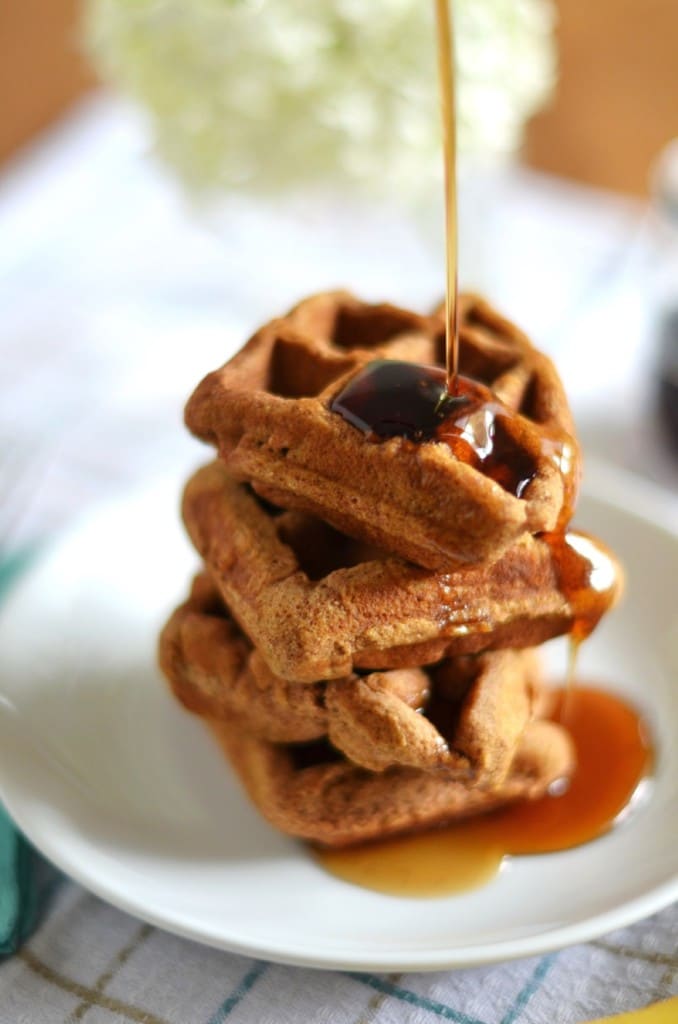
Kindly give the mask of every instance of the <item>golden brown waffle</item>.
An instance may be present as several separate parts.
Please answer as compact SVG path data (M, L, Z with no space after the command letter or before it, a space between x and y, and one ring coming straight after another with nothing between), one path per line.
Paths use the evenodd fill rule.
M325 683L297 684L275 676L229 615L209 576L205 572L194 579L189 599L174 612L163 629L159 641L159 664L176 697L187 709L204 717L237 721L248 731L274 742L304 742L322 737L327 732L327 713L324 703Z
M274 742L303 742L325 737L353 763L376 772L397 764L453 774L484 786L501 784L505 780L521 737L534 712L539 686L536 659L531 651L505 651L444 661L427 672L416 668L378 672L325 682L294 684L275 676L233 623L206 575L197 577L189 599L171 617L160 638L160 664L179 700L189 709L209 719L230 721L256 736Z
M239 726L223 721L209 723L252 799L269 822L282 831L329 846L342 846L440 824L486 811L509 802L542 796L554 781L568 775L573 769L573 748L565 731L554 723L538 720L527 726L507 777L498 787L486 788L437 773L408 768L393 768L381 773L368 772L337 756L328 745L320 744L300 747L271 744L244 732Z
M582 613L594 621L613 603L620 589L620 570L614 558L590 541L600 578L608 578L592 609L589 588L575 586L578 576L586 577L587 558L566 546L567 559L563 561L561 548L526 534L490 566L471 566L450 574L436 574L358 544L319 521L295 512L278 513L263 506L246 486L237 484L218 461L199 470L187 485L182 509L189 534L230 611L274 674L299 683L349 676L355 668L400 668L434 663L444 657L493 649L530 647L570 630Z
M511 443L534 464L534 476L519 498L471 465L459 460L445 443L416 444L399 436L375 443L329 408L333 398L359 370L376 357L443 365L444 329L441 315L425 317L387 305L366 305L343 291L315 296L261 329L226 366L204 378L185 409L187 426L200 438L216 445L233 474L252 483L259 493L278 505L311 513L346 532L431 569L449 569L461 563L492 561L522 534L554 529L560 517L569 515L579 473L575 441L566 440L571 467L565 484L556 450L564 433L572 436L572 420L560 380L550 360L534 349L526 337L482 300L467 295L461 299L460 372L487 385L517 415L511 419Z

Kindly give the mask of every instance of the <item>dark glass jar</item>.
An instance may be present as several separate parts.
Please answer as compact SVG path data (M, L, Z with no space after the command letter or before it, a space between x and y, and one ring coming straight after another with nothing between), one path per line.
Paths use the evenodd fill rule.
M666 147L657 163L653 177L653 211L655 222L657 246L657 259L654 275L654 292L657 314L658 358L658 406L663 425L674 450L678 455L678 138Z
M659 375L658 390L660 415L677 455L678 453L678 307L663 314L660 324L659 351Z

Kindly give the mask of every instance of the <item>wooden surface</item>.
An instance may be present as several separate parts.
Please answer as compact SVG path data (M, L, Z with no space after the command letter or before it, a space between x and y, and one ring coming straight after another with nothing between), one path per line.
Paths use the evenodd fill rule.
M0 162L48 124L76 98L93 85L94 77L79 53L77 27L81 0L0 0Z
M528 130L525 151L526 160L534 166L594 184L635 193L645 193L651 162L665 142L678 134L678 0L556 0L559 9L560 79L557 95L549 108L536 116Z

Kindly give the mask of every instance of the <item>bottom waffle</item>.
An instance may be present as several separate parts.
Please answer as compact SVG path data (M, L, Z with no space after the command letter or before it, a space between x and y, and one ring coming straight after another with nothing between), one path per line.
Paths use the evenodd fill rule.
M537 660L531 651L502 651L450 659L431 667L374 672L317 683L292 683L275 675L231 619L207 573L196 578L189 598L171 617L161 635L159 651L160 664L177 698L188 708L202 716L273 743L300 743L327 738L332 746L355 765L379 773L396 766L441 773L487 789L505 784L525 730L543 702Z
M499 787L486 789L439 774L408 768L394 768L374 774L346 761L327 743L298 746L272 744L243 732L237 723L222 721L209 723L255 805L269 822L283 832L333 848L412 831L481 813L520 799L532 799L543 795L554 781L570 773L573 766L573 751L569 738L561 727L548 721L534 721L525 729L507 777Z

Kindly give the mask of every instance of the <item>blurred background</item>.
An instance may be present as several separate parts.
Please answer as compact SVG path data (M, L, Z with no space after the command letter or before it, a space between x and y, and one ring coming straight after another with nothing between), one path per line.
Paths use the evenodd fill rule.
M258 324L312 290L345 284L363 296L427 308L443 290L441 160L431 11L415 0L330 0L313 13L301 0L134 0L9 0L0 10L0 464L5 498L0 517L0 548L19 549L54 531L94 502L168 474L180 477L201 453L181 428L181 405L201 375L228 358ZM643 475L676 497L678 486L678 150L678 4L669 0L457 0L462 283L482 290L554 356L564 377L588 454Z
M554 28L558 51L558 86L546 109L536 114L528 124L523 156L531 166L591 184L646 197L649 170L659 151L678 130L678 65L675 58L678 39L678 8L672 0L599 0L592 6L572 0L556 0ZM0 85L3 102L0 129L0 159L6 161L100 84L82 41L82 0L24 0L3 5L0 41Z

